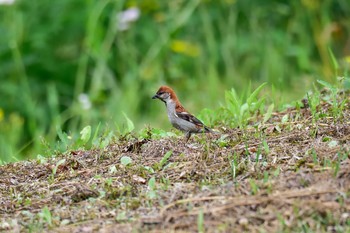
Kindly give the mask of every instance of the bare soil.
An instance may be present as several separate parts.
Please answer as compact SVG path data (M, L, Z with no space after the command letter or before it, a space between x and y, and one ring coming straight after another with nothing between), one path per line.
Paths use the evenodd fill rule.
M265 124L252 123L244 129L228 129L220 126L221 135L196 135L186 144L181 137L138 139L128 135L102 149L69 151L43 161L35 160L12 163L0 167L0 230L15 232L181 232L324 232L350 232L350 111L349 100L345 105L341 114L334 116L331 104L323 101L318 107L319 116L316 120L308 107L299 109L291 108L281 112L274 113L271 119ZM123 156L132 158L132 163L125 166L120 163ZM173 152L168 160L162 159L168 151ZM343 93L340 98L350 99L348 93ZM288 114L288 122L281 119ZM151 184L154 176L155 184Z

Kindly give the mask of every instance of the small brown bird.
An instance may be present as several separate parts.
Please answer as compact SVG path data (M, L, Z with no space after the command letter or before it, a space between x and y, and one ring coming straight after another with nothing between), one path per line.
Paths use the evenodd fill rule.
M185 133L186 142L188 141L192 133L207 133L214 132L194 116L187 111L181 104L178 99L176 94L170 87L166 86L161 86L157 92L151 99L158 99L164 102L167 108L168 117L173 127L182 131Z

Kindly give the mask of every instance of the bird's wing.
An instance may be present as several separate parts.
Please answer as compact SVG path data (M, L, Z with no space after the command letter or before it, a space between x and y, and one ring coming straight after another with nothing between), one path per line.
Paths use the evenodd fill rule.
M194 116L188 112L187 111L182 105L178 104L177 105L175 110L176 112L176 116L184 120L192 123L199 129L204 129L205 132L211 132L211 129L206 126L198 119Z
M201 121L191 114L187 112L176 112L177 117L181 118L181 119L185 120L194 124L199 128L202 128L206 126L201 122Z

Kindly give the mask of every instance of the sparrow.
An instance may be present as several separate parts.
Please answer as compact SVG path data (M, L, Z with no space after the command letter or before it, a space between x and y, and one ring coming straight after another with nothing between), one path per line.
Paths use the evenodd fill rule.
M182 105L173 89L167 86L161 86L157 92L151 99L158 99L165 103L167 109L167 113L169 120L173 127L185 133L185 138L187 142L193 133L206 133L215 132L206 126L198 119L187 111Z

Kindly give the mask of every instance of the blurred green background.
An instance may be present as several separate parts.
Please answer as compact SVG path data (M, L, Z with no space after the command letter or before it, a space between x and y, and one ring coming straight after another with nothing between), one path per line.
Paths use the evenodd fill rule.
M133 1L111 0L41 0L31 1L21 0L0 2L0 161L11 161L32 157L45 152L45 146L58 140L57 132L64 131L71 135L77 135L84 126L89 125L94 129L100 124L101 128L116 129L125 125L125 114L140 129L147 125L171 129L162 103L150 99L161 84L170 85L175 89L186 107L196 115L204 108L216 109L224 99L224 91L233 88L240 92L250 84L254 87L268 81L268 90L275 100L282 102L300 99L312 86L316 78L334 82L336 77L329 51L333 52L342 67L350 67L350 0L297 0L293 1L271 0L145 0Z

